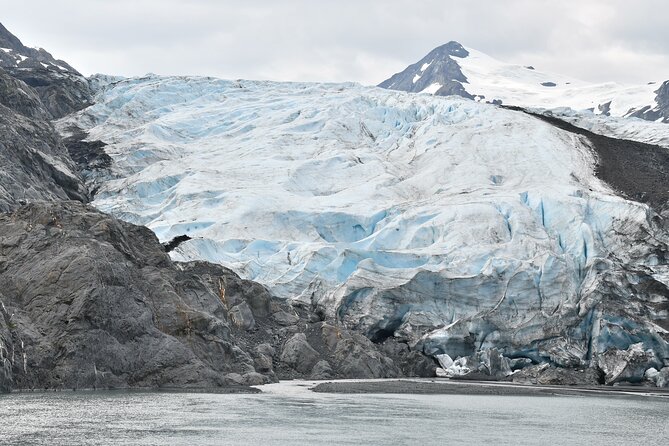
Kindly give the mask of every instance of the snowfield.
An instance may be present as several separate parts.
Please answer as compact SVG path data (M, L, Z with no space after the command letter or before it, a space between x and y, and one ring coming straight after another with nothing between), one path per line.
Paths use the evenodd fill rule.
M632 111L639 110L647 106L656 107L656 91L662 82L650 82L644 85L627 85L610 82L595 84L557 74L547 73L523 66L501 62L475 49L465 48L470 53L467 57L455 59L469 82L462 84L471 95L485 96L481 100L499 99L505 104L526 107L546 108L569 107L575 110L592 110L597 113L601 113L605 104L609 104L607 109L611 116L621 117L627 115Z
M89 140L103 140L114 163L112 172L96 195L94 205L125 220L149 226L163 242L183 234L193 237L170 254L177 260L202 259L226 265L244 277L263 283L276 295L313 303L329 316L362 330L375 341L393 335L413 343L422 342L427 353L468 354L470 348L498 347L508 355L548 358L556 364L585 361L613 346L624 349L634 342L644 342L661 356L667 348L657 336L663 329L652 322L654 314L638 321L606 304L613 286L620 297L630 293L636 266L661 281L668 277L646 235L654 232L647 206L621 198L594 176L595 158L586 141L525 114L460 98L410 94L350 84L323 84L228 81L209 78L148 76L103 85L93 106L59 123L62 130L74 124L90 132Z
M432 50L420 60L380 83L380 87L394 90L427 93L440 96L457 95L483 102L528 108L549 110L570 108L578 113L618 117L634 117L656 122L669 122L667 106L669 99L669 81L653 79L641 85L622 84L614 82L592 83L558 74L543 72L532 67L502 62L472 48L465 48L459 42L451 41Z

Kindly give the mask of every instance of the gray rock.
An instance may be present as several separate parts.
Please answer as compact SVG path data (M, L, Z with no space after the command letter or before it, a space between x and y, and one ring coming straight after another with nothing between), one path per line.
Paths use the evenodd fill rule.
M282 338L290 337L290 336L299 332L300 332L300 328L296 325L280 328L277 332L278 336Z
M45 50L26 47L0 23L0 47L11 50L0 52L0 66L13 77L22 81L36 92L48 112L50 118L57 119L91 104L92 94L86 79L72 67L62 60L57 60Z
M0 320L0 330L6 350L15 352L11 380L14 388L46 388L195 386L208 387L225 385L225 374L254 372L254 361L249 353L258 343L239 334L233 339L226 310L220 299L218 285L223 279L232 280L237 277L225 268L201 262L175 264L170 261L153 233L148 229L122 222L76 202L29 204L10 214L0 216L0 256L5 259L0 270L0 285L3 316Z
M656 95L655 100L655 106L647 106L639 110L634 111L630 116L652 121L656 121L660 120L665 123L669 123L669 79L668 81L663 82L659 89L655 91Z
M313 349L307 340L305 333L297 333L290 338L284 345L281 355L281 361L291 367L303 374L310 373L315 364L319 361L319 355L317 351Z
M375 349L374 345L370 341L363 337L358 335L354 335L350 337L342 339L338 342L334 355L335 361L338 367L340 374L347 378L388 378L400 376L401 372L395 364L393 360L385 356Z
M315 364L309 377L309 379L316 380L321 380L332 379L335 375L328 361L322 360Z
M270 358L274 356L276 352L276 349L271 345L267 343L262 343L262 344L257 345L255 350L257 354L260 354L265 355L270 357Z
M324 322L320 324L322 338L330 353L334 353L335 350L339 341L342 337L342 330L339 328Z
M245 381L243 376L241 374L235 373L229 373L224 376L224 381L226 385L245 385Z
M295 324L301 319L296 315L290 313L286 311L278 311L272 315L275 321L280 325L286 326L290 326Z
M253 386L267 384L271 382L270 378L266 376L256 372L250 372L243 375L243 385Z
M222 284L224 292L223 298L229 309L243 302L251 311L254 318L262 318L267 317L270 313L270 305L271 297L265 287L255 282L241 279L239 277L226 279Z
M39 200L61 200L72 199L83 201L88 200L88 193L81 179L76 172L76 167L52 125L48 120L49 114L43 106L34 90L0 70L0 212L12 210L18 203Z
M399 365L403 373L403 375L411 377L434 377L436 374L437 365L433 359L415 350L407 352L406 356L401 357L402 361Z
M235 326L245 330L252 330L255 326L255 320L252 312L250 308L246 302L242 302L229 309L229 313L231 320Z
M512 371L514 371L522 369L531 365L532 365L532 360L528 358L515 358L509 360L509 365Z
M254 358L254 365L256 370L262 373L271 373L273 370L273 362L272 357L264 354L260 354Z

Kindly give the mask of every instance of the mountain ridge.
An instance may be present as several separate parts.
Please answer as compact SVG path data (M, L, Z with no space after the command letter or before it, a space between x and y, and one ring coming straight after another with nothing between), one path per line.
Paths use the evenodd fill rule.
M417 93L421 92L444 96L457 95L480 101L515 106L551 109L562 107L570 107L576 110L588 110L596 114L642 118L646 120L669 123L669 81L633 86L620 85L613 83L590 83L555 74L543 73L533 67L503 63L481 52L452 41L433 50L418 62L380 83L378 87Z

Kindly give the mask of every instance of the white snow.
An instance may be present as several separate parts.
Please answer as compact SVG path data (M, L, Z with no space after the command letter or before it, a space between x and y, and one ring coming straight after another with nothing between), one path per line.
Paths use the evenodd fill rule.
M431 64L431 62L429 63L424 63L421 67L420 72L421 70L421 73L425 71Z
M420 75L416 74L414 77L412 82L415 84L421 77Z
M442 86L440 83L433 83L421 91L421 93L426 93L433 94L437 92Z
M203 259L229 266L244 277L266 284L278 296L316 301L334 313L340 304L356 303L356 311L347 315L354 324L370 325L395 312L392 296L401 295L426 314L422 325L445 326L476 313L508 306L508 323L518 325L561 306L573 306L592 280L584 280L589 268L616 251L616 258L626 261L631 234L647 224L645 206L620 198L594 176L594 157L583 140L524 114L460 98L418 95L348 84L322 84L231 81L194 77L151 77L120 80L99 91L96 104L58 124L63 129L74 123L90 132L90 139L105 141L114 163L112 175L100 188L93 205L129 221L149 226L163 242L185 233L195 238L171 253L176 260Z
M6 48L0 48L0 50L4 51L5 53L9 53L13 51L12 49Z
M469 56L457 60L469 83L462 84L468 93L485 96L485 100L501 99L504 104L549 109L557 107L569 107L576 110L594 109L598 113L598 106L611 102L610 112L612 116L627 116L631 110L638 110L648 105L655 106L657 85L625 85L612 82L597 84L586 82L561 75L542 72L528 69L524 66L504 63L476 50L468 48ZM540 84L549 82L556 83L555 87L547 87Z

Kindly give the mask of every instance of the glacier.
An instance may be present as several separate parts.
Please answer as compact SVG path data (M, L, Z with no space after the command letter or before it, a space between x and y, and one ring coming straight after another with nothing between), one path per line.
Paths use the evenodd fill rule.
M505 356L575 368L592 364L611 351L647 350L647 368L669 366L667 236L653 208L627 199L596 177L597 154L586 138L567 132L523 113L458 97L408 93L352 84L287 83L148 75L132 79L100 78L91 83L98 91L93 105L56 123L64 135L74 127L88 132L88 140L102 140L114 163L98 188L93 205L126 221L150 227L164 243L183 234L191 238L170 253L174 260L205 260L227 266L245 278L264 284L277 296L309 303L325 318L361 331L377 343L392 336L433 356L464 357L485 349L497 349Z

